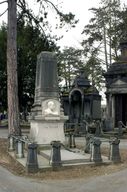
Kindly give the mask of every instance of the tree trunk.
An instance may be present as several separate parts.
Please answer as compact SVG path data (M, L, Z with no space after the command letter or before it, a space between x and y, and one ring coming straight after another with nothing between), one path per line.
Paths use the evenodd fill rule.
M111 48L112 44L111 46L112 42L111 35L109 35L109 67L112 63L112 50Z
M112 37L111 39L112 35L111 33L112 25L112 11L111 10L112 0L110 0L109 3L109 65L113 64L112 63Z
M7 81L8 99L8 122L9 134L21 135L21 132L19 124L19 115L18 96L18 87L17 68L17 17L16 4L17 4L16 0L8 0L8 24L7 43Z
M71 66L70 68L71 65L69 61L68 66L68 85L70 90L71 82Z
M104 30L103 33L104 33L103 38L104 36L104 47L105 59L106 67L106 71L108 68L108 64L107 51L107 47L106 36L106 32L105 23L103 29Z

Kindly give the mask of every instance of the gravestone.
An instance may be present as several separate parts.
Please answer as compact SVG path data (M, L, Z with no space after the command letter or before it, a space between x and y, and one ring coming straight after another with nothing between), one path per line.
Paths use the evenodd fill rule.
M112 138L114 139L110 140L109 144L110 142L110 150L109 159L115 163L121 162L121 158L119 150L119 146L120 140L117 138Z
M92 147L90 148L92 149L91 152L91 156L90 160L95 162L96 163L101 163L102 161L101 154L101 150L100 145L101 147L101 143L100 139L96 138L93 138L92 142L91 143Z
M31 112L30 121L30 127L31 125L30 133L30 137L33 141L38 143L39 144L49 144L53 141L57 141L64 142L65 140L63 125L64 125L64 121L68 119L65 117L62 109L60 103L58 84L57 71L57 65L56 58L54 54L50 52L42 52L38 55L37 60L36 76L35 91L35 95L34 104Z
M58 141L52 141L51 143L52 147L51 158L50 164L51 162L52 167L57 167L62 166L61 157L61 152L60 151L61 147L61 143Z

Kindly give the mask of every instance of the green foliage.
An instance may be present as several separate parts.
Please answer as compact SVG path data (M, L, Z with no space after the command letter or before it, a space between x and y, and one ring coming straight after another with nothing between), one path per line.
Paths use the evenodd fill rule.
M37 55L42 51L53 51L57 50L57 48L54 41L52 40L50 36L47 37L42 34L38 28L31 25L24 25L24 21L19 21L21 22L18 22L17 36L17 40L18 68L19 89L18 91L19 93L20 109L22 109L22 106L26 105L24 97L26 94L30 96L27 98L28 102L31 97L32 99L34 94L35 80L36 65ZM7 93L7 88L6 61L6 45L7 31L7 27L3 25L0 29L0 86L1 90L0 94L0 98L6 109L6 105L7 99L6 97Z
M0 103L1 101L3 106L4 104L5 108L7 106L6 101L7 103L7 92L6 90L7 86L6 88L7 84L7 80L6 77L7 79L6 68L6 54L7 42L6 44L7 40L7 31L6 26L7 25L3 24L0 31L0 91L1 89L0 94Z
M64 85L68 88L70 88L73 80L75 76L79 73L79 69L83 67L83 63L81 54L81 50L80 49L76 49L72 47L68 47L70 48L65 48L63 51L58 53L58 64L59 68L58 69L59 77L59 81L64 83Z
M85 71L87 71L88 76L90 80L91 81L93 86L96 86L100 91L101 89L101 85L104 80L103 77L104 70L103 69L101 66L101 60L98 59L96 53L94 53L88 60L86 63L85 67Z
M79 21L75 19L75 15L70 12L68 13L63 13L58 6L53 3L52 0L36 0L36 1L39 6L39 11L38 15L35 16L33 10L31 9L29 9L28 4L27 5L26 0L20 1L22 0L18 0L18 5L19 9L18 10L19 18L21 19L25 19L25 22L31 23L33 26L33 24L37 25L40 30L45 34L45 30L47 31L48 28L49 32L52 32L52 26L51 28L50 23L48 17L50 14L50 12L54 12L56 14L55 18L59 20L58 21L56 25L56 28L61 28L66 25L70 26L71 27L75 27L78 22Z
M119 22L117 26L116 25L117 37L118 42L127 41L127 9L125 6L124 8L119 14ZM113 47L115 43L115 39L113 39Z
M60 28L64 26L66 24L70 25L75 28L75 24L79 21L75 20L75 16L71 13L65 14L57 8L58 7L48 0L39 0L35 1L40 5L40 10L38 15L34 15L33 10L29 8L29 7L26 0L17 0L17 26L18 24L17 31L17 51L18 59L17 57L18 65L18 78L19 90L18 88L19 96L20 106L24 105L23 101L29 99L23 99L25 95L32 97L33 97L34 93L34 89L36 61L37 55L39 53L42 51L56 51L57 49L55 41L62 37L52 36L51 38L50 31L51 33L50 26L48 20L48 15L50 11L52 11L49 7L53 9L54 9L60 20ZM7 33L6 35L7 27L3 25L0 29L0 86L1 90L0 95L0 102L2 101L3 102L5 107L6 107L7 98L6 97L7 93L7 89L6 60L6 47ZM46 30L49 29L49 32Z
M91 18L89 24L85 26L83 31L82 34L86 35L86 37L82 43L82 44L84 47L84 52L87 52L85 53L87 56L89 49L91 52L92 55L92 49L95 50L92 48L98 49L98 57L99 55L101 59L103 58L107 68L108 68L114 58L117 58L118 54L118 45L120 41L120 35L119 37L118 27L121 21L121 16L120 4L119 0L111 1L113 0L101 0L101 6L98 8L91 8L90 10L93 12L94 16L95 17Z
M23 105L22 98L26 93L29 94L30 97L33 97L34 93L35 85L35 79L36 65L37 55L42 51L55 51L57 48L53 40L52 41L50 36L46 37L46 36L42 34L38 28L31 25L22 26L22 22L18 24L18 37L17 41L18 49L18 69L19 87L20 87L19 92L20 103Z
M127 39L127 7L121 8L120 1L118 0L101 0L100 5L100 7L96 8L92 8L91 7L90 12L91 10L94 16L90 19L89 24L85 26L82 35L84 35L84 39L81 44L83 47L83 53L86 58L87 62L86 63L86 70L89 71L90 76L93 83L100 87L103 82L103 78L102 75L104 70L107 70L114 60L117 60L119 56L119 46L120 42L124 40L125 42Z
M101 89L101 84L104 80L102 75L104 71L102 68L101 64L101 60L98 59L98 50L96 49L92 50L94 49L89 50L89 52L91 55L89 54L88 55L84 57L84 50L76 49L72 47L68 47L63 50L63 51L58 53L59 62L59 66L58 70L59 74L59 81L62 82L61 87L62 90L64 87L64 91L70 89L74 79L79 73L80 75L81 70L83 70L90 80L92 84L98 88L100 91ZM89 57L87 56L89 55Z

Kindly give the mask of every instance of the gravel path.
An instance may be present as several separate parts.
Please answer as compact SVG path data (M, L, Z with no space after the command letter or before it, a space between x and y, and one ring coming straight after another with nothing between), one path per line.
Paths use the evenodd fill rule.
M113 191L120 192L126 192L127 190L127 180L126 182L127 174L127 170L125 170L112 174L103 176L95 177L88 179L83 179L67 180L63 180L47 181L49 180L43 181L37 181L32 179L16 176L11 173L7 170L0 166L0 192L49 192L76 192L115 192Z

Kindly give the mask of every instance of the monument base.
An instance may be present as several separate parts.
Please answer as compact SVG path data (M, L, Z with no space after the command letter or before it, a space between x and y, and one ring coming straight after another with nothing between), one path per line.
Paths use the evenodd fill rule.
M59 141L63 143L65 142L65 137L63 128L64 126L64 121L62 120L57 120L59 121L55 120L31 120L30 125L31 125L30 132L30 138L33 142L37 142L37 144L49 144L53 141Z

